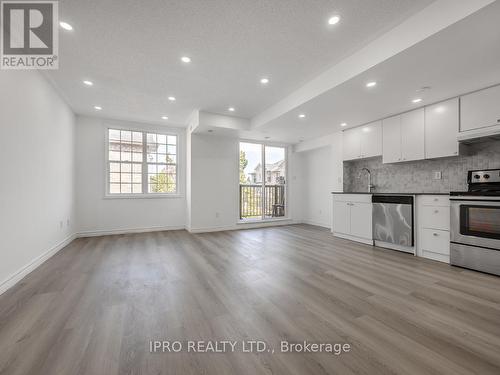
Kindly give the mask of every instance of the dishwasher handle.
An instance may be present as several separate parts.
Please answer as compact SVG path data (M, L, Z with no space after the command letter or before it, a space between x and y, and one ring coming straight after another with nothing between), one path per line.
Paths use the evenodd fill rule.
M409 196L389 195L372 195L372 203L383 203L404 204L408 204L413 206L413 196Z

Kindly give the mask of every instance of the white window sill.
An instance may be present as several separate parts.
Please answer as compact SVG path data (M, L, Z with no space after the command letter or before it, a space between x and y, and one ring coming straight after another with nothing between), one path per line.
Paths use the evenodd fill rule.
M237 224L252 224L267 223L272 222L289 221L292 219L288 217L281 217L279 218L270 218L262 220L262 219L241 220L239 220L238 219Z
M182 194L118 194L114 195L106 194L103 199L163 199L178 198L182 198L185 196Z

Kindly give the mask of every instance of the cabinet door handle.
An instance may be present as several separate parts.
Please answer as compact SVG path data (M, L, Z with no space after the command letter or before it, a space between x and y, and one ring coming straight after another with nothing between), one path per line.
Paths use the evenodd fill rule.
M436 202L440 200L438 198L434 198L435 203Z
M437 213L435 214L439 213L439 210L435 210L434 213Z
M436 233L433 233L433 236L438 236L440 234Z

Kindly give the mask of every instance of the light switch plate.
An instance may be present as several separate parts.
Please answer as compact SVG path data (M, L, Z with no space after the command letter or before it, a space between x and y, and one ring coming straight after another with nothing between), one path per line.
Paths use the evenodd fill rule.
M438 180L442 179L442 172L440 171L434 171L433 174L434 172L433 177L433 179Z

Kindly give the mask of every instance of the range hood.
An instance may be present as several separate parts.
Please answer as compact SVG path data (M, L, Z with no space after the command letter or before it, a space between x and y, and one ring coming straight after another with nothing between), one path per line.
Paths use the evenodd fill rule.
M464 131L458 133L457 140L462 143L472 143L476 141L482 141L490 139L500 140L500 125L496 125L487 127L471 130Z

